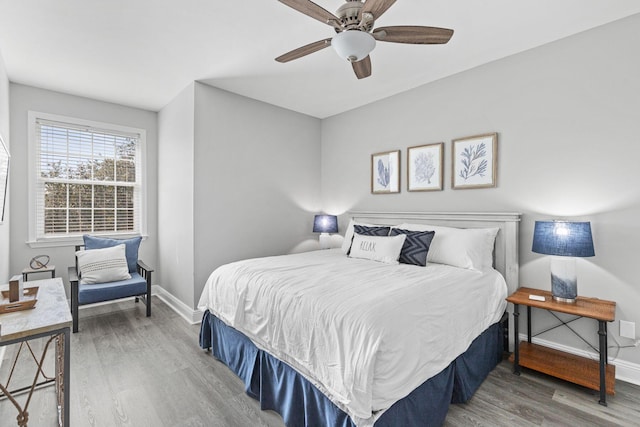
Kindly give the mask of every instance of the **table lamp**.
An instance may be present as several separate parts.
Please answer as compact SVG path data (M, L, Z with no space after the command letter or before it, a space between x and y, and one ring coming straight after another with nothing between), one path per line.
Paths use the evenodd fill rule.
M550 221L535 221L532 251L541 254L552 255L550 266L552 291L553 299L559 302L574 303L577 297L577 281L575 263L575 257L590 257L595 255L591 231L590 222Z
M331 244L330 237L328 233L337 233L338 231L337 216L333 215L315 215L314 219L313 232L316 233L321 233L319 237L319 241L321 249L328 249Z

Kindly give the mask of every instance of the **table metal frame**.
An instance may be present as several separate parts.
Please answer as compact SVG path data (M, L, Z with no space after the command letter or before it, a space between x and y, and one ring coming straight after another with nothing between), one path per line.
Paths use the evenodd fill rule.
M599 364L600 384L599 391L600 395L599 404L607 407L606 396L606 368L608 356L607 322L604 320L596 319L598 323L599 346L598 350L599 354ZM520 375L521 369L519 362L519 304L514 304L514 309L513 313L514 319L514 340L515 344L514 351L514 374ZM531 306L527 306L527 342L532 343L532 325ZM560 324L541 332L542 333L563 325L568 326L567 324L585 316L579 316L567 322L564 321ZM569 329L577 335L577 334L570 326Z
M17 410L17 426L26 427L29 420L29 406L35 389L56 383L57 422L60 427L70 427L70 345L72 329L72 319L67 301L63 283L60 277L29 282L29 285L38 286L38 302L34 308L26 310L19 310L3 314L0 318L2 325L0 337L0 347L19 344L7 383L0 384L0 398L9 400ZM25 348L30 352L26 357L31 357L37 366L30 384L24 387L12 387L11 380L18 361L18 357ZM50 350L54 352L55 375L51 377L44 374L43 365ZM42 339L42 353L37 355L33 350L33 340ZM26 394L26 401L22 405L17 401L16 396ZM24 363L24 356L19 360Z
M27 426L28 420L28 408L33 392L40 386L51 383L55 380L58 406L58 422L60 426L69 427L70 357L70 341L71 327L66 327L54 330L14 339L0 342L0 346L5 346L18 343L24 343L34 339L49 337L49 339L45 345L39 362L37 362L38 368L33 380L31 386L19 388L14 390L8 390L8 382L6 387L0 384L1 396L8 398L11 401L18 411L17 421L19 426ZM42 366L50 344L54 339L56 342L56 358L55 362L56 368L56 373L54 379L47 378L42 371ZM14 395L21 393L28 390L28 395L27 400L23 407L16 401ZM45 381L37 383L41 373L45 377Z

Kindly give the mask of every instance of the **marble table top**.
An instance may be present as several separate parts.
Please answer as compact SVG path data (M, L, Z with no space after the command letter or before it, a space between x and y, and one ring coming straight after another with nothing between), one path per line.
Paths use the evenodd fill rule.
M24 282L24 288L39 286L35 308L10 313L0 314L0 345L4 342L72 326L72 318L63 283L61 278L47 279ZM7 290L9 285L1 285L0 290Z

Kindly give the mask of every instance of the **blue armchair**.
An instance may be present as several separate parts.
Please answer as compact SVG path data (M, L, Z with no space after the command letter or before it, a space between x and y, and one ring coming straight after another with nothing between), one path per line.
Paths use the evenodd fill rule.
M68 271L71 288L71 305L74 333L78 331L79 315L79 306L89 304L120 299L134 296L136 304L141 298L146 306L146 316L151 317L151 279L153 270L138 259L138 250L141 239L140 237L129 239L111 239L85 235L83 236L85 244L76 246L76 252L83 250L103 249L124 244L126 253L126 262L130 278L122 280L111 281L106 283L83 283L82 272L78 267L78 254L75 258L75 266L69 267Z

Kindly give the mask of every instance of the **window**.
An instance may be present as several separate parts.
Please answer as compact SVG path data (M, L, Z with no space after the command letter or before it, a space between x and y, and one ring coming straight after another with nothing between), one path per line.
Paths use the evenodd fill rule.
M142 173L145 131L101 123L97 123L40 113L30 112L29 117L31 134L32 180L32 229L30 233L32 243L71 240L83 234L120 235L143 234L143 177Z

